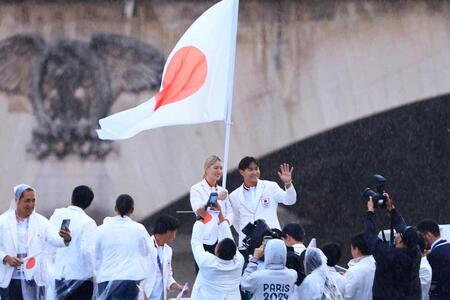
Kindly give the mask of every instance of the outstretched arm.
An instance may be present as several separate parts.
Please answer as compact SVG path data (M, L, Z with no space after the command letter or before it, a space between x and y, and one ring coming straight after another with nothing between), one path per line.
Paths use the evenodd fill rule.
M374 220L374 207L372 197L369 197L367 204L368 210L364 218L364 237L370 251L373 255L376 261L381 257L386 258L388 257L387 253L391 250L390 247L379 238L378 238Z
M407 226L403 218L400 214L395 208L393 201L390 197L388 193L382 193L384 194L382 195L386 197L386 201L387 209L389 210L391 218L391 221L394 228L397 232L403 232L404 230Z

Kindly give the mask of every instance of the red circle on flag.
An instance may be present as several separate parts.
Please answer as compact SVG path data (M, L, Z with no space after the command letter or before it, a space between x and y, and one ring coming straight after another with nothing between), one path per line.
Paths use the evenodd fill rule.
M36 261L34 257L32 257L29 259L28 260L26 264L26 269L30 269L34 268L34 267L36 263Z
M156 111L161 106L182 100L198 91L205 82L207 74L207 58L201 50L193 46L188 46L179 49L172 57L166 69L163 80L161 91L155 96L156 102L154 110Z

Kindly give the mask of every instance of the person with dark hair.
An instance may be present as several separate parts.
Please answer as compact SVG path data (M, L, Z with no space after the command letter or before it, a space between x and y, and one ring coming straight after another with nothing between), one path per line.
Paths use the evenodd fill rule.
M50 219L50 223L57 229L66 226L71 229L72 235L72 242L68 247L56 249L54 265L55 269L54 275L56 298L59 300L88 300L92 299L93 291L93 284L95 257L95 244L97 229L97 225L95 221L85 213L85 209L89 207L94 198L94 194L88 186L82 185L74 188L71 198L71 205L65 208L56 209Z
M292 182L292 176L293 168L288 164L284 163L280 166L279 177L284 185L284 191L276 182L265 180L260 180L260 175L259 162L253 157L246 156L239 163L239 172L243 179L243 184L230 194L230 200L233 212L234 220L232 223L239 235L239 246L241 251L243 248L242 241L245 236L241 231L248 223L252 223L258 219L263 219L270 228L274 228L281 229L277 214L277 208L279 203L286 205L292 205L296 203L297 198L297 194Z
M156 250L147 231L143 225L133 221L130 217L134 210L134 201L131 196L124 194L118 197L116 201L115 210L116 216L105 218L103 224L98 227L96 246L96 274L97 290L96 299L110 299L133 300L137 299L139 292L138 286L140 282L150 276L157 276L154 273L150 272L149 261L156 261Z
M228 196L228 191L220 186L219 183L223 174L223 164L220 158L215 155L211 155L206 160L203 167L204 167L203 179L199 182L193 185L190 190L190 202L192 209L198 218L205 224L204 228L205 232L203 236L204 239L203 244L205 250L211 253L214 253L218 238L218 216L219 212L214 209L214 207L207 204L212 193L217 193L217 200L221 206L222 212L230 225L233 220L233 214ZM196 272L198 272L198 268L195 264Z
M421 282L422 296L422 300L429 300L430 298L430 290L432 278L432 269L427 259L427 255L426 244L425 240L422 234L419 232L418 236L419 236L418 244L422 255L419 272L420 282Z
M439 300L450 299L450 244L446 239L441 238L439 226L435 221L428 219L422 221L418 224L417 229L424 237L426 245L426 249L430 249L427 255L427 259L432 269L432 281L430 289L430 294Z
M359 233L351 238L351 244L350 246L352 258L348 264L349 267L345 274L345 290L343 294L344 299L359 300L371 300L373 296L372 290L375 271L375 260L371 254L364 237L364 233Z
M239 285L244 261L244 259L238 251L235 243L233 239L229 225L221 211L220 204L216 203L215 208L219 213L218 242L215 248L214 254L205 251L203 245L205 224L200 221L196 221L193 227L191 241L192 252L199 269L192 291L191 298L193 300L213 299L230 300L240 299Z
M396 231L395 240L395 248L391 247L380 239L377 235L374 222L374 204L370 196L367 205L368 210L365 216L364 227L364 237L367 243L369 249L373 255L376 262L376 267L373 288L373 299L408 300L417 300L421 299L421 289L419 277L419 271L421 255L418 246L418 236L416 231L412 226L407 226L402 217L395 208L392 200L387 193L382 193L386 199L387 208L390 214L392 225Z
M283 239L285 243L288 247L293 247L294 250L297 255L301 255L306 248L304 244L305 232L304 227L297 223L290 223L286 225L285 225L282 230Z
M282 238L286 245L287 249L287 263L286 265L288 268L296 270L297 274L297 279L295 283L293 294L291 296L292 299L298 299L298 289L300 285L303 281L306 276L304 268L305 244L304 246L305 232L304 227L297 223L288 223L283 227L282 232Z
M5 300L40 300L44 299L45 293L45 286L47 283L48 271L47 266L49 262L46 252L48 246L59 247L65 247L69 245L71 241L70 230L64 228L60 230L53 227L45 217L35 212L36 198L36 190L27 184L21 184L14 187L14 196L8 211L0 215L0 258L3 262L0 266L0 299Z
M339 273L336 269L336 265L337 265L342 255L341 245L337 243L328 243L321 248L322 252L323 252L327 259L327 265L331 276L334 280L338 289L342 296L345 290L345 280L344 276Z
M177 231L179 227L179 220L169 215L161 215L156 221L154 227L153 234L151 237L152 242L157 254L156 259L157 260L150 263L150 267L154 269L155 276L150 277L143 281L142 285L145 293L146 299L153 300L163 300L167 299L167 289L174 290L180 292L184 287L177 283L173 277L172 264L171 265L172 255L172 248L167 244L175 239Z

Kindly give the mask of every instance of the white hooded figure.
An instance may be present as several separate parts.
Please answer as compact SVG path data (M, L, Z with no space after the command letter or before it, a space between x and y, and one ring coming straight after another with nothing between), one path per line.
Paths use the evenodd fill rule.
M69 233L65 233L64 238L58 234L58 230L54 229L45 217L35 212L36 192L31 186L23 184L14 187L14 198L11 202L10 209L0 216L0 258L3 262L0 266L0 287L2 290L1 298L8 299L12 297L21 297L28 300L44 299L45 291L45 286L48 280L48 258L47 249L49 244L55 247L65 247L69 245L71 237Z
M300 300L341 300L343 299L334 280L329 271L327 265L327 259L321 250L317 248L312 248L310 247L306 249L305 259L304 262L306 277L300 286L298 292Z
M286 263L287 251L286 246L282 240L274 239L268 241L264 249L264 268L258 270L257 260L251 259L241 279L241 288L253 294L251 300L264 299L290 299L291 296L294 290L294 285L297 279L297 274L294 270L286 268Z

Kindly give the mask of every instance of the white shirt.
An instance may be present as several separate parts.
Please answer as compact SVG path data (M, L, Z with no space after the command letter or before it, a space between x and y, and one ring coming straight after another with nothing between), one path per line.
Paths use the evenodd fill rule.
M152 236L151 239L153 243L151 259L146 262L149 267L149 275L141 284L141 286L147 296L152 294L155 288L158 289L160 288L159 283L155 281L159 281L162 283L164 299L167 299L167 292L171 285L176 282L173 276L172 263L171 265L172 257L172 248L167 244L158 247L156 241L155 236ZM163 273L162 276L162 280L159 279L160 273L160 266L158 265L157 254L157 248L161 248L164 250L159 250L160 254L160 261L162 264Z
M151 260L151 246L150 237L143 225L136 222L127 217L116 216L105 218L104 223L98 227L98 232L96 246L96 264L97 276L96 278L98 283L115 280L133 280L138 281L148 277L148 261Z
M19 221L18 219L17 224L17 242L18 240L17 249L17 257L22 259L26 257L28 252L28 246L27 248L28 240L28 234L29 218ZM16 268L15 267L12 277L12 279L25 279L24 270L24 266L23 264Z
M213 187L210 186L204 178L202 181L192 186L190 190L190 200L191 206L194 212L196 212L200 208L204 207L207 203L211 192L215 192L219 193L225 190L221 186L217 185ZM212 220L205 224L204 228L203 237L203 244L209 245L213 245L217 242L218 238L218 225L219 221L218 216L220 212L212 210L208 207L208 213L212 216ZM231 226L233 219L233 213L229 199L225 200L218 200L223 214L228 221Z
M345 276L346 282L344 295L344 299L363 300L372 300L372 289L375 272L375 261L372 255L353 259L348 263L349 269L346 271Z
M56 231L46 218L34 211L30 216L28 222L28 237L26 241L27 253L27 257L33 257L35 261L34 268L26 270L24 275L27 280L33 279L39 286L45 285L48 279L48 256L46 255L46 250L49 244L56 247L65 247L63 239L58 235L58 231ZM2 259L7 255L16 257L18 254L18 244L17 223L16 216L14 211L9 210L0 216L0 258ZM5 288L9 285L15 268L5 264L0 264L0 287Z
M239 235L239 247L242 247L242 241L245 236L242 232L242 230L248 223L252 223L258 219L263 219L270 228L275 228L280 229L280 225L278 220L277 211L278 204L282 203L286 205L291 205L296 204L297 194L293 185L292 185L286 190L281 189L279 185L276 182L258 179L255 191L256 209L252 203L247 201L245 197L243 184L229 195L230 202L233 212L233 219L232 223Z
M199 271L196 278L192 291L191 300L233 300L240 299L239 287L244 260L243 256L238 251L232 260L224 260L204 250L202 242L203 240L202 235L205 224L198 221L193 226L191 245L195 261L199 267ZM230 228L226 222L222 222L219 226L219 241L225 238L232 238Z
M94 277L95 253L95 245L97 230L97 226L94 220L85 213L84 210L76 206L69 206L65 208L56 209L50 219L50 223L52 224L56 231L60 230L63 219L70 219L69 229L71 234L72 239L70 245L65 248L60 248L56 249L55 258L55 279L78 280L85 280Z
M243 190L245 201L250 204L250 206L254 209L252 210L256 210L258 200L256 197L256 186L250 187L243 186Z
M333 267L328 266L328 268L330 272L331 277L333 278L336 284L341 295L344 295L346 282L345 277L336 271L336 269L333 265Z
M425 255L421 259L420 267L419 272L419 276L421 284L422 294L422 300L429 300L429 294L432 278L432 269Z
M302 253L306 248L304 244L303 243L300 243L292 245L293 249L294 247L294 251L297 255L301 255Z
M164 247L160 246L157 246L157 263L158 267L156 271L155 281L154 284L151 295L150 294L149 300L163 300L164 298L164 293L163 274L163 270L164 264L163 266L164 256Z

